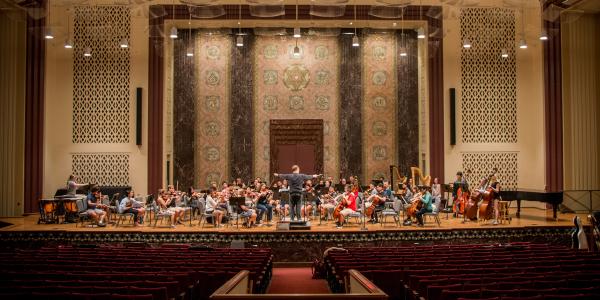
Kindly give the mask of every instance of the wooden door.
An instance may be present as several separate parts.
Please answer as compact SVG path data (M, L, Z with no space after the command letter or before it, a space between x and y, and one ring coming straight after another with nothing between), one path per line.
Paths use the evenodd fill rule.
M291 166L295 164L299 166L302 173L309 174L323 173L323 120L319 119L297 119L293 120L270 120L270 173L287 173L291 172Z

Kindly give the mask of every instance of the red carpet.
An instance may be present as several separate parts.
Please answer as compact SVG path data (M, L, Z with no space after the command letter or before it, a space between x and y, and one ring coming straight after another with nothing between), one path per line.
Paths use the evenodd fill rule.
M325 294L331 293L328 287L327 282L323 279L312 279L311 267L305 267L303 268L273 268L273 274L270 285L268 289L267 294Z

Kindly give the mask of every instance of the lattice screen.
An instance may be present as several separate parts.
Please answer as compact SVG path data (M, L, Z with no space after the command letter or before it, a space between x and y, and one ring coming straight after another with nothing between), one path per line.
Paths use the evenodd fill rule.
M462 122L462 143L517 143L516 71L515 50L515 15L513 10L498 8L466 8L461 10L460 19L460 33L462 42L467 38L472 44L471 49L461 48ZM506 50L509 56L505 58L501 57L502 49Z
M119 46L121 39L130 39L130 9L125 6L76 6L75 11L74 29L73 100L73 126L72 139L73 143L129 143L130 107L130 52L128 48L123 48ZM91 47L92 57L83 57L85 47Z
M79 181L85 183L95 183L106 186L125 186L129 185L129 167L130 155L127 153L77 153L72 155L72 174L78 177Z
M469 183L472 187L476 187L480 179L491 175L493 168L497 168L498 170L500 184L502 189L509 190L518 188L518 152L462 152L462 164L463 172L471 171L472 172L469 178L468 177Z

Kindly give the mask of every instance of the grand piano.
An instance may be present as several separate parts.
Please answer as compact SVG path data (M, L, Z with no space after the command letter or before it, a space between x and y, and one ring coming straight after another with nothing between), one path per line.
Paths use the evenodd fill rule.
M501 199L505 201L510 201L517 200L517 208L516 217L520 217L520 213L521 203L522 200L529 201L537 201L551 204L553 209L553 217L556 221L557 217L557 213L558 205L563 202L563 192L549 192L541 190L516 189L518 190L501 190L500 193Z

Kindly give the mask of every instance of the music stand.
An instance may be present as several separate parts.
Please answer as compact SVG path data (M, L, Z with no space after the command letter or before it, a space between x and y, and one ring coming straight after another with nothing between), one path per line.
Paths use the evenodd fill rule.
M236 229L239 229L239 215L241 211L241 206L246 204L245 203L246 199L245 197L230 197L229 200L229 204L232 209L233 212L234 210L237 216L236 219Z

